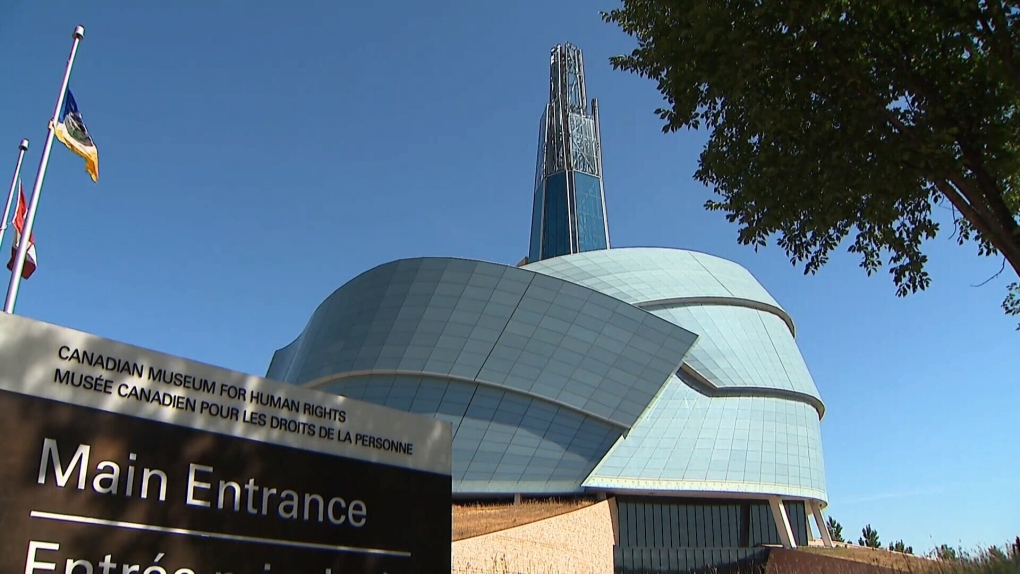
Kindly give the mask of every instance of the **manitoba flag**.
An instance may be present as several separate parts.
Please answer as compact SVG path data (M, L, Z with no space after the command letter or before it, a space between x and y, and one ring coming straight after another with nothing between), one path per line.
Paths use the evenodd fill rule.
M10 260L7 265L7 270L13 270L14 263L23 232L27 210L24 194L19 180L19 196L13 223L15 230L15 239ZM33 274L37 266L34 233L30 236L28 249L22 272L22 279L28 279Z
M86 163L86 170L94 182L98 182L98 150L85 124L74 97L68 87L66 94L62 111L59 118L59 122L54 126L56 137L69 149L84 159Z

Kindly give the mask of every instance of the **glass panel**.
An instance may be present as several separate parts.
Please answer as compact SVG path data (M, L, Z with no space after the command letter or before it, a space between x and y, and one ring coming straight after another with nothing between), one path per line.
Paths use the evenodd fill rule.
M566 173L560 173L549 177L545 184L545 214L543 223L544 231L542 241L542 259L564 255L570 253L570 246L567 220L568 216Z
M599 178L583 173L574 173L578 228L578 244L580 252L605 249L607 248L601 186Z

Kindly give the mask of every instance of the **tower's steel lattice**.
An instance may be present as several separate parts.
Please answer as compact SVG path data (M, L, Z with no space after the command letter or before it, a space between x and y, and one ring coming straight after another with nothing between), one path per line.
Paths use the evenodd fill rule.
M571 253L610 248L602 173L602 157L597 99L587 100L582 51L571 44L561 44L551 49L549 101L540 123L531 244L528 260L532 262Z

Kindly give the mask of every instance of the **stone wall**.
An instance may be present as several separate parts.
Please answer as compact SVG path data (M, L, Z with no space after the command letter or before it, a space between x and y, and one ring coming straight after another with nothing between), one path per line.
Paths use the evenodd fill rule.
M604 500L594 505L539 521L458 541L452 543L452 573L457 574L613 574L613 555L614 537L609 502Z

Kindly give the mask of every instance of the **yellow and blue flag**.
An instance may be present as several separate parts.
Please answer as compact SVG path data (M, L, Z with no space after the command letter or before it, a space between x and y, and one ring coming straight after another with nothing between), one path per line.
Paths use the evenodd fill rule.
M63 107L58 123L55 127L55 135L66 147L84 159L86 163L86 169L94 182L98 182L98 151L87 129L70 89L66 93Z

